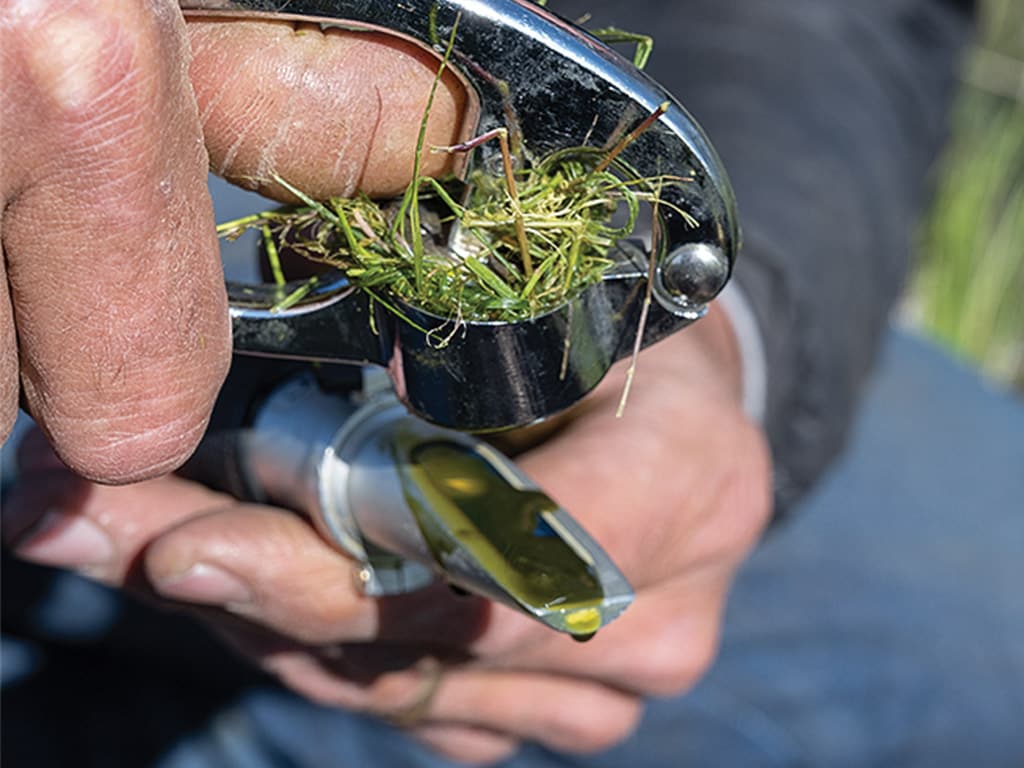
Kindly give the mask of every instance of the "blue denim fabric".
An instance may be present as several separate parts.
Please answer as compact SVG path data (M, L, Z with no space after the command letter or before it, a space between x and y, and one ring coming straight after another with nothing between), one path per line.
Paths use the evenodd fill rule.
M1024 766L1024 403L993 390L931 347L902 334L892 334L846 455L788 523L772 532L745 566L731 595L720 656L705 679L686 697L652 701L640 728L628 742L601 755L575 758L529 747L505 764L509 768L559 766L673 768L684 766ZM185 622L149 611L75 577L17 564L9 556L4 560L3 757L6 766L156 766L160 768L314 768L342 766L448 766L382 723L309 704L246 671Z

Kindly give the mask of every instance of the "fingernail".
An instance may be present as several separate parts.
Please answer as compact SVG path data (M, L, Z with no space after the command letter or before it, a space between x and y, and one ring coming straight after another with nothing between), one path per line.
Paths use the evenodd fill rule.
M88 518L78 514L68 514L58 510L48 510L35 525L31 526L14 545L14 549L22 558L40 564L72 568L82 568L104 565L113 560L115 552L111 540L103 530Z
M253 598L251 591L245 583L236 576L217 566L198 562L181 573L160 579L153 586L161 594L172 599L203 604L220 605L236 605L250 603Z

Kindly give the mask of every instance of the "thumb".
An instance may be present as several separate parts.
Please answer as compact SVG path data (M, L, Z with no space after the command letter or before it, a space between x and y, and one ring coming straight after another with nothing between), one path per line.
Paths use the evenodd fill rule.
M439 63L433 55L390 35L332 29L325 31L314 25L285 22L245 22L234 20L190 19L188 26L193 56L190 71L213 171L242 186L273 195L272 175L276 173L315 198L350 195L358 189L375 196L398 195L411 180L419 126ZM454 144L460 137L466 98L461 84L451 72L446 72L431 110L425 146ZM429 174L443 173L449 157L424 153L424 171Z

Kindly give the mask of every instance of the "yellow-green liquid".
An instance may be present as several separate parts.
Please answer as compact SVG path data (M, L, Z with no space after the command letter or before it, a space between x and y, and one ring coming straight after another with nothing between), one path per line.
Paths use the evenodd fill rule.
M554 609L562 612L567 631L575 635L592 635L600 626L603 591L592 566L581 558L544 520L544 515L557 509L557 505L541 491L516 489L484 457L468 447L444 441L416 443L397 458L405 496L429 546L440 562L457 546L469 551L498 584L520 603L529 607Z

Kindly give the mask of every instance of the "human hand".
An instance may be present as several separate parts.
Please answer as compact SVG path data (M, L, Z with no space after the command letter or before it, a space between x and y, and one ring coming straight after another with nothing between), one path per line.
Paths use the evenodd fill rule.
M278 509L243 504L173 476L121 489L87 484L64 471L37 443L21 452L25 477L8 500L4 526L21 557L73 568L111 584L125 585L200 609L198 614L233 644L294 689L320 702L394 718L435 749L458 759L482 763L502 757L526 739L563 751L593 751L625 738L640 716L643 696L677 694L692 685L714 655L724 602L735 568L759 536L769 512L769 462L761 434L740 413L735 353L728 323L714 308L705 320L644 352L624 419L614 416L625 373L620 364L556 435L520 458L522 467L589 530L619 564L638 592L634 606L583 646L507 608L453 595L444 586L385 600L366 599L356 588L353 563L324 543L305 519ZM43 524L32 522L42 510L52 510Z
M165 473L184 461L200 438L230 357L229 323L211 205L206 184L208 169L272 196L271 175L275 172L315 197L349 193L393 194L410 181L417 130L437 64L430 56L389 37L331 31L279 22L196 21L185 24L173 0L0 0L0 204L4 259L0 261L0 439L7 437L20 396L66 463L78 473L104 482L126 482ZM434 103L427 143L450 144L458 137L463 105L462 88L449 76ZM445 159L431 155L426 172L441 172Z

